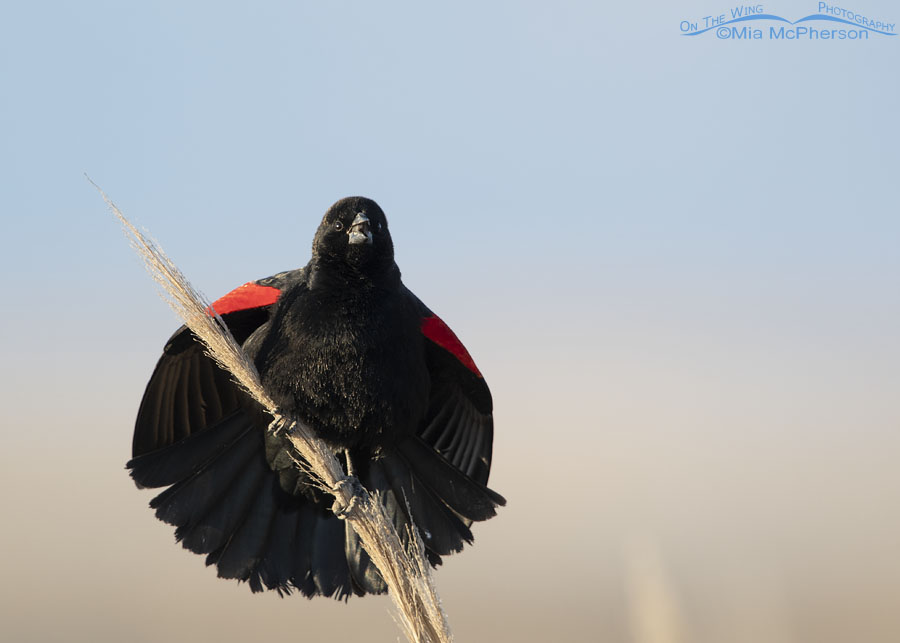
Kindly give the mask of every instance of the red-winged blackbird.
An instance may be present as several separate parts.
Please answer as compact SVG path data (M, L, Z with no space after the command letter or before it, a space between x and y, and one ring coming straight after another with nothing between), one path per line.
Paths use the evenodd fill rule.
M263 384L282 412L303 420L335 451L347 473L356 476L368 490L376 492L402 536L410 520L417 524L432 565L472 540L471 522L491 518L504 499L486 487L491 461L493 430L491 394L475 363L452 331L402 284L385 215L374 201L354 196L337 202L327 211L314 238L311 261L304 267L243 285L212 304L257 367ZM289 593L294 587L307 596L383 593L387 588L352 529L331 512L332 499L310 484L293 462L286 439L266 430L271 418L206 355L202 343L183 326L169 340L144 393L135 428L130 473L139 487L169 487L150 502L159 519L176 526L176 539L217 567L219 576L247 581L254 592L270 588Z

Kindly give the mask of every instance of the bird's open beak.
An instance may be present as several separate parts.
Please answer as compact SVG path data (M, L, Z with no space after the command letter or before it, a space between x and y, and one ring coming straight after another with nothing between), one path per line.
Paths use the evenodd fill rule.
M373 236L370 227L370 223L368 218L364 213L359 212L353 221L348 231L349 239L349 244L359 244L364 243L372 245L373 241Z

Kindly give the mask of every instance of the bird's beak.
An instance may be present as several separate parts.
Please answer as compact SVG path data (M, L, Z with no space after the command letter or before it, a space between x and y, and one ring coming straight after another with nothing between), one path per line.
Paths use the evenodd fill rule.
M349 239L349 244L358 244L365 243L371 245L373 242L373 236L370 227L370 223L368 218L364 213L359 212L353 221L348 231Z

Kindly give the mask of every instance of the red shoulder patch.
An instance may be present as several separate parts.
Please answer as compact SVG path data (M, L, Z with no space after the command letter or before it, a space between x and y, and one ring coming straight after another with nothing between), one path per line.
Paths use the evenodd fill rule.
M267 286L261 286L253 282L248 282L225 295L217 300L207 309L207 313L212 316L212 308L220 315L255 308L267 306L275 303L281 294L279 289Z
M470 355L462 343L448 326L436 315L422 318L422 332L426 337L446 350L456 357L461 363L479 378L483 377Z

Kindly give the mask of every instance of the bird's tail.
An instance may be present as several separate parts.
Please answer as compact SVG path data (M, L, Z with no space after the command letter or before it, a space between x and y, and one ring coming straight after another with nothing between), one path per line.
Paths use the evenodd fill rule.
M169 487L150 502L158 518L176 527L175 536L187 550L206 555L206 565L216 565L219 577L248 581L253 592L271 588L285 594L297 589L307 596L322 595L344 598L351 593L385 593L386 585L351 527L334 517L326 500L293 487L295 493L288 493L265 458L264 433L245 411L239 410L214 425L169 446L134 458L126 466L139 487ZM492 517L504 498L462 473L418 437L408 437L373 460L367 453L351 459L363 484L380 502L406 545L411 521L417 526L431 564L440 565L441 557L461 550L465 542L472 542L471 523Z
M150 501L158 518L176 527L176 539L192 552L207 555L206 565L216 565L219 577L248 581L252 590L275 589L281 593L289 593L296 588L308 597L318 594L343 598L353 591L344 552L344 525L325 508L304 495L294 496L284 491L266 461L263 434L255 423L241 410L215 425L167 447L132 459L127 465L136 483L142 487L170 487Z

